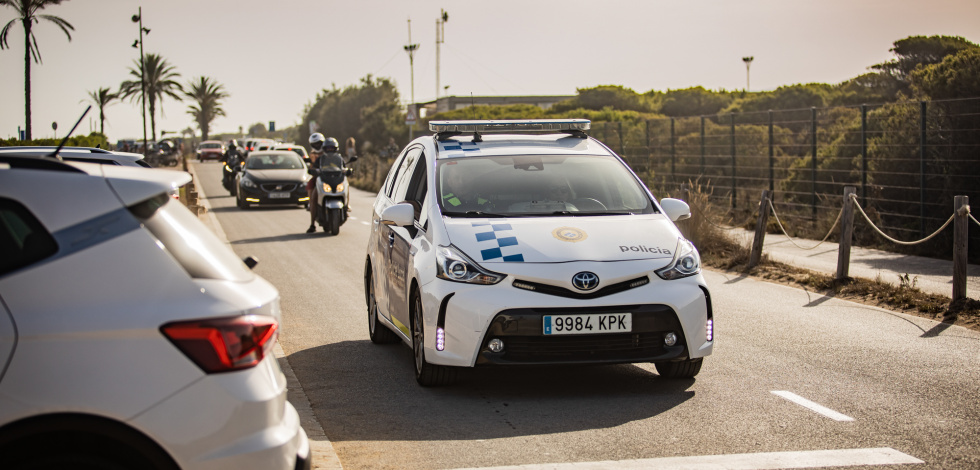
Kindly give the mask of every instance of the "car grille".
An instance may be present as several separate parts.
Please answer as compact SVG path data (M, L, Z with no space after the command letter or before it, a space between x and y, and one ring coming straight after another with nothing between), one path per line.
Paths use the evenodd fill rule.
M562 287L517 279L512 284L515 288L551 295L569 298L582 299L592 299L610 295L646 285L650 282L648 276L642 276L637 278L613 284L592 292L577 292Z
M505 350L502 357L506 360L516 362L570 362L638 359L662 355L666 352L663 344L665 332L652 332L654 333L612 334L581 336L532 337L513 337L505 338Z
M267 183L260 186L263 191L270 192L292 192L297 188L297 184L293 183L278 184L276 183Z
M484 338L478 364L550 364L573 363L623 363L667 360L686 355L686 343L680 323L675 312L668 306L660 304L635 305L556 309L552 308L529 308L505 310L497 314L490 324ZM626 333L567 335L543 335L543 315L570 314L624 313L631 312L633 331ZM504 350L499 353L491 353L487 346L490 340L499 337L504 343ZM677 345L670 347L664 346L664 337L669 332L674 332L678 337Z

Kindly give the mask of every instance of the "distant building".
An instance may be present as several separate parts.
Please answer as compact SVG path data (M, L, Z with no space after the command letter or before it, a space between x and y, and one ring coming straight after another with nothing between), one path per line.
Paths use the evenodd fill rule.
M422 103L418 103L422 116L430 116L437 113L460 109L475 105L492 106L499 106L519 104L528 104L547 109L559 102L575 98L577 95L566 95L558 96L550 95L548 96L453 96L443 97L433 101Z

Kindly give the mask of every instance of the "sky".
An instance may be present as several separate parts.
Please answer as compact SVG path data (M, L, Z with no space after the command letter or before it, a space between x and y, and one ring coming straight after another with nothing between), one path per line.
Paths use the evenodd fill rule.
M202 75L218 81L230 95L223 104L227 115L212 122L212 133L233 133L257 123L275 122L279 129L302 123L302 113L322 89L355 85L366 75L392 78L405 103L428 101L439 96L574 95L577 89L605 85L621 85L640 93L701 86L714 90L768 90L799 83L839 83L867 72L870 65L890 60L893 42L914 35L952 35L980 44L980 0L492 0L346 0L68 0L40 12L61 17L74 26L71 42L52 22L42 21L34 30L44 64L32 65L33 137L63 137L86 109L89 92L105 87L116 89L138 65L139 50L130 47L140 34L131 17L142 7L144 26L152 31L144 37L144 53L157 53L168 60L185 84ZM14 24L8 34L9 48L0 52L0 138L15 137L24 124L24 42L22 26ZM123 101L106 107L106 133L111 140L143 137L139 102ZM175 132L196 126L185 104L166 97L158 108L157 131ZM449 15L441 48L439 91L436 84L436 22L443 8ZM98 131L98 110L94 107L75 133ZM411 43L419 44L412 68L405 47L411 30ZM15 18L14 9L0 6L2 25ZM754 57L747 77L743 56Z

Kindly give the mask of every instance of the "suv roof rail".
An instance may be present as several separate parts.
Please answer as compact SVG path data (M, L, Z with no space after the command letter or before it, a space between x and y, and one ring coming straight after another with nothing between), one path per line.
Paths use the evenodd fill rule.
M7 147L0 147L0 152L4 152L10 150L19 151L29 150L53 150L58 148L55 146L11 146ZM62 147L61 150L80 150L89 151L90 153L111 154L112 152L106 149L87 147L69 147Z
M443 141L450 137L472 132L476 143L482 141L481 133L554 132L567 133L580 138L586 138L588 134L584 133L591 128L591 121L586 119L529 119L525 120L470 120L448 121L430 121L429 126L430 131L436 132L436 140Z

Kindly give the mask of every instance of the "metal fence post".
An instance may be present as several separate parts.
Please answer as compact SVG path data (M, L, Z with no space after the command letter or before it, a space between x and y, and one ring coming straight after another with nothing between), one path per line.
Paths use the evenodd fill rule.
M771 109L768 112L769 154L769 188L770 192L774 192L774 136L773 113Z
M867 175L868 171L867 150L867 105L862 103L861 108L861 202L862 206L867 206Z
M704 175L705 171L705 116L701 115L700 118L700 175Z
M817 122L816 117L817 113L815 107L811 107L811 203L813 219L816 220L817 206L816 178L817 170Z
M737 192L736 169L736 146L735 123L734 113L730 113L730 124L731 132L730 130L731 146L731 170L732 174L731 179L731 209L734 213L737 207Z
M970 213L968 196L954 196L954 207L955 211L954 220L953 265L953 277L952 302L966 298L967 292L967 265L968 261L969 213Z
M768 223L770 192L769 190L763 190L761 199L759 205L759 212L748 267L751 268L757 265L761 259L762 252L764 244L764 240Z
M849 262L851 247L854 224L854 208L851 198L856 192L855 186L845 186L844 191L841 221L838 260L836 276L836 281L841 281L849 278Z
M670 120L670 134L671 168L671 176L673 181L676 181L676 157L675 138L676 140L675 131L675 119L672 117Z
M925 222L926 212L925 206L926 202L925 188L926 182L926 157L927 135L927 101L920 101L920 180L920 236L924 237L926 232Z

